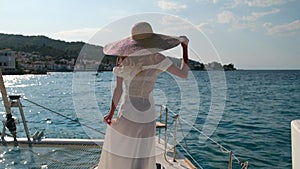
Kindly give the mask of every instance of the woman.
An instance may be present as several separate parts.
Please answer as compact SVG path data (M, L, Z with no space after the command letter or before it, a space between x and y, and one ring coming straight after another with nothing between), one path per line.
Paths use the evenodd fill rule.
M117 66L113 68L113 72L116 76L116 86L113 94L111 106L109 113L104 117L104 121L108 124L104 143L98 168L103 169L156 169L155 154L155 106L152 93L157 76L164 71L166 71L182 78L187 78L188 74L188 44L189 40L184 36L177 38L169 36L153 33L152 29L149 23L141 22L134 25L131 31L132 36L122 40L109 44L104 47L104 53L108 55L118 55ZM166 50L174 47L181 44L183 51L183 57L180 69L173 62L158 52ZM123 94L122 102L119 109L118 115L116 119L112 119L122 94Z

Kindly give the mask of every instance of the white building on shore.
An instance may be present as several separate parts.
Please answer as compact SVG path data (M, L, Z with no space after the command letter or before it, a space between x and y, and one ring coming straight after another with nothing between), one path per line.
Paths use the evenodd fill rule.
M3 72L10 71L15 71L16 69L16 56L15 51L11 51L13 50L7 48L7 49L0 50L0 65Z

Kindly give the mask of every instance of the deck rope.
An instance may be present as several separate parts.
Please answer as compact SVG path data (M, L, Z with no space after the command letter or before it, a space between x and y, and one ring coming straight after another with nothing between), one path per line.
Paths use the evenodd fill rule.
M183 145L181 143L177 143L187 154L196 164L199 168L200 166L200 169L204 169L197 161L197 160L193 158L193 156L186 150L188 149L185 149Z
M24 100L33 104L44 109L56 114L65 118L81 125L97 132L101 134L105 135L105 133L90 126L79 122L77 119L73 119L60 113L56 111L46 107L37 103L26 98L22 97L23 99Z

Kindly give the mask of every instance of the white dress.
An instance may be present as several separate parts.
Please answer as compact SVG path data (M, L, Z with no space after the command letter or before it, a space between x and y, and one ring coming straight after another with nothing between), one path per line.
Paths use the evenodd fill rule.
M131 58L129 57L125 59L123 64L114 68L113 71L115 75L123 78L124 87L122 101L118 112L118 116L115 123L107 126L106 133L102 150L100 161L98 165L98 169L155 169L156 165L155 156L156 156L155 147L155 106L152 93L157 76L168 68L173 62L161 54L154 54L149 56L144 56Z

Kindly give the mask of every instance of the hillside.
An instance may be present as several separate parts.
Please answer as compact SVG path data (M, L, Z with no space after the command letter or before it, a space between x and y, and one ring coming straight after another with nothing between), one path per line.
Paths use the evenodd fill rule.
M61 58L76 58L77 56L84 44L83 42L68 42L57 40L51 39L45 36L30 36L16 35L6 34L0 33L0 49L7 48L9 48L15 51L33 52L37 52L42 55L55 56Z
M44 36L28 36L20 35L6 34L0 33L0 50L2 49L9 48L13 50L14 51L20 51L30 53L36 53L42 57L51 56L55 58L55 60L66 59L66 60L77 59L81 50L85 44L85 49L88 48L93 54L94 55L96 50L97 51L101 51L102 52L102 47L93 45L87 44L83 42L67 42L59 40L52 39L48 37ZM105 57L102 61L106 63L115 58L113 58ZM97 55L103 55L103 53L100 53Z

